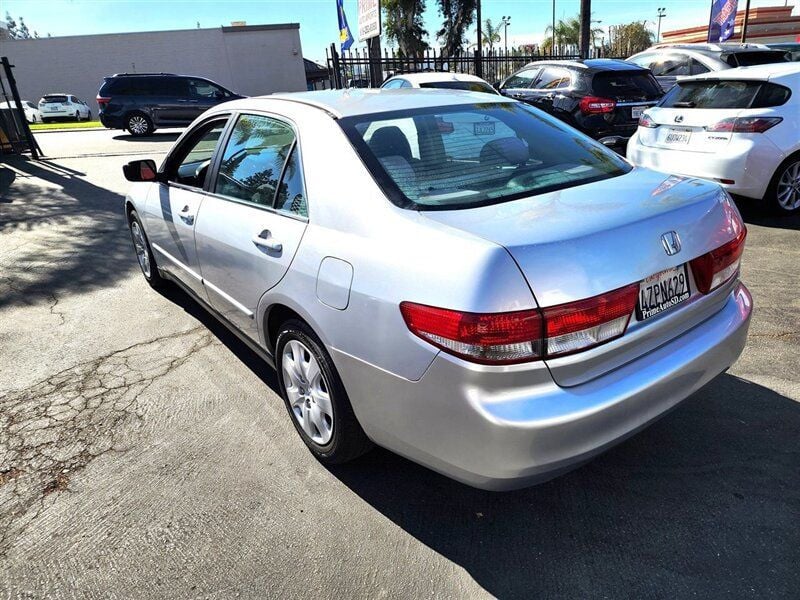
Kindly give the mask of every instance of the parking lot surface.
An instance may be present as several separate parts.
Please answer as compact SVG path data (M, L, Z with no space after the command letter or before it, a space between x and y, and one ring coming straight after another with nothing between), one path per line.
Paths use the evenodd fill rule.
M487 597L799 597L800 577L800 217L778 219L764 215L753 202L740 204L750 232L742 272L756 305L748 346L738 363L653 426L577 470L541 486L510 493L491 493L465 487L380 449L348 465L327 469L314 460L295 433L277 390L274 372L177 288L153 292L139 273L121 210L126 188L120 166L136 158L162 158L178 135L167 131L139 141L114 130L38 134L46 159L40 162L13 160L0 173L0 581L8 598L157 598L314 597L326 598Z

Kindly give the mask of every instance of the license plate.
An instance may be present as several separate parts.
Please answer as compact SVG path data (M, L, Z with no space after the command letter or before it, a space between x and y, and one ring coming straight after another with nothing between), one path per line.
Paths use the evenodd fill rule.
M61 107L47 107L45 110L48 112L57 112L61 110Z
M481 122L479 123L473 123L474 135L495 135L495 122Z
M688 299L690 294L687 269L685 264L660 272L649 277L640 283L639 296L636 309L637 319L641 321L652 317Z
M690 140L691 136L691 130L675 130L673 129L668 132L664 141L669 144L688 144Z
M635 106L631 108L631 115L633 119L639 119L647 107L643 106Z

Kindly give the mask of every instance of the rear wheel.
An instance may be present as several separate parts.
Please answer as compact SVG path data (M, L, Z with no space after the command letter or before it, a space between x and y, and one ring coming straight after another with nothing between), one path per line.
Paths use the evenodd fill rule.
M768 189L766 198L778 213L789 214L797 212L800 208L800 154L795 154L782 163L775 173Z
M151 134L154 130L152 122L147 116L141 113L132 113L127 119L125 128L134 136L145 136Z
M278 334L275 353L280 390L294 426L301 438L317 459L326 464L338 464L354 459L369 450L372 445L357 420L339 375L322 343L310 327L302 321L290 319L281 326Z
M82 121L81 120L80 112L78 111L76 111L75 116L75 120L78 122Z
M166 281L159 274L153 254L137 212L134 210L129 213L129 224L130 232L139 265L142 272L149 285L155 289L162 287Z

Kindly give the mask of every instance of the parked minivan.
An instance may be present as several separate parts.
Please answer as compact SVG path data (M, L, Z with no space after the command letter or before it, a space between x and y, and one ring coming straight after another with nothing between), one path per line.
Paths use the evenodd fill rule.
M203 112L219 103L243 97L206 78L165 73L153 73L131 74L124 73L105 78L97 96L100 122L106 127L112 129L125 129L135 136L151 135L158 127L179 127L188 125Z

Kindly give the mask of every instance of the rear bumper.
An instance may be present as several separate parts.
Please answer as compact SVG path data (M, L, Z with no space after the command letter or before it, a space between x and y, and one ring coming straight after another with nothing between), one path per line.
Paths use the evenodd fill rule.
M108 115L104 113L99 113L99 119L102 125L107 128L114 129L123 129L124 125L122 117L118 116Z
M645 146L638 141L638 134L634 134L628 143L627 158L636 165L667 173L707 179L719 184L730 193L756 199L763 198L775 170L784 158L778 148L764 137L757 141L738 139L736 143L721 147L718 152L691 152L684 150ZM734 180L734 184L724 183L720 180Z
M636 432L671 409L734 363L744 348L753 304L745 286L736 285L719 312L665 345L613 371L581 385L562 389L535 367L525 371L499 367L482 367L439 353L420 381L411 382L375 368L335 349L332 355L350 396L355 412L368 435L378 444L462 482L482 489L501 490L518 488L543 481L571 469Z

